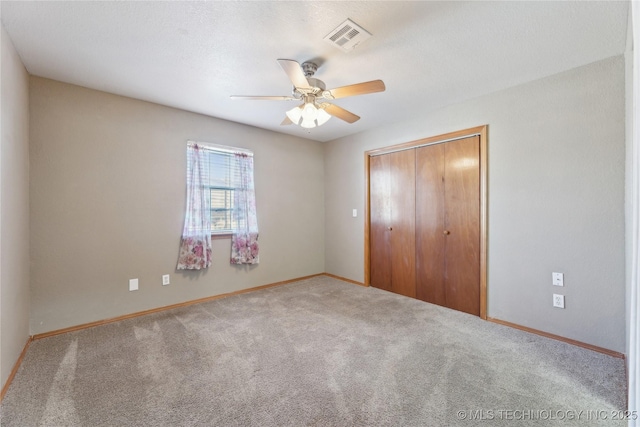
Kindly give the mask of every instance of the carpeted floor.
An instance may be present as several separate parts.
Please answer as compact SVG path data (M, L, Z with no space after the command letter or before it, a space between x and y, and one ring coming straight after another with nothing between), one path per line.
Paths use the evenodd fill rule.
M627 424L612 420L625 406L625 368L622 360L492 323L464 314L373 288L365 288L323 276L312 279L34 341L1 405L0 425L4 426L399 426L548 425L570 426Z

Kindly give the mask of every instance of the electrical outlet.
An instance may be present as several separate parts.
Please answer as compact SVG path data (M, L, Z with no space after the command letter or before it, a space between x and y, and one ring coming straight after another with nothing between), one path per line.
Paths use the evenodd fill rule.
M137 278L133 279L130 279L129 282L129 291L137 291L139 288L139 283Z
M162 285L165 286L170 284L170 275L168 274L162 276Z
M557 294L553 294L553 306L559 308L565 308L565 304L564 295Z
M552 275L552 284L555 286L564 286L563 279L563 273L559 273L553 272Z

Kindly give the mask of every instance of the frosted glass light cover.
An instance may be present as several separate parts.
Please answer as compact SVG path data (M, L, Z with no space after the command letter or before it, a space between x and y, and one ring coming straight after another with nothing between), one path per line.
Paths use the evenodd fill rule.
M311 103L306 103L303 108L302 112L302 116L304 120L312 121L316 119L318 115L318 109Z
M317 125L320 126L328 121L332 116L327 113L324 109L319 109L318 112L317 121Z
M315 120L308 120L303 117L302 121L300 124L301 127L309 129L312 128L316 127L316 124Z
M299 124L300 120L302 116L302 110L300 107L296 107L286 112L287 117L295 124Z
M286 116L294 123L304 128L309 129L319 126L327 122L332 117L323 109L319 108L313 103L310 102L294 108L286 112Z

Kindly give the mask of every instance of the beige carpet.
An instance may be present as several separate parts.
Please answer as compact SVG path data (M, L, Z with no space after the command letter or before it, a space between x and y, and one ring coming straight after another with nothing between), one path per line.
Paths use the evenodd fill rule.
M625 425L611 420L625 405L625 374L622 360L485 321L478 318L373 288L365 288L322 276L281 286L34 341L1 405L0 425L9 426L342 426L603 425Z

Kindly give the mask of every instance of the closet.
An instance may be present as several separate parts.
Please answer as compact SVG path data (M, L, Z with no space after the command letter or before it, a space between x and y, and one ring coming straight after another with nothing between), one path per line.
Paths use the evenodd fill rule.
M415 277L416 273L415 242L415 216L405 214L409 212L415 212L415 191L416 187L415 172L415 150L404 150L370 158L370 174L371 202L370 206L371 230L371 285L407 296L416 297Z
M484 279L486 268L485 203L486 167L482 167L484 160L484 126L453 138L439 137L367 153L369 214L368 229L368 283L375 287L486 318L486 283Z

